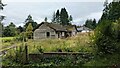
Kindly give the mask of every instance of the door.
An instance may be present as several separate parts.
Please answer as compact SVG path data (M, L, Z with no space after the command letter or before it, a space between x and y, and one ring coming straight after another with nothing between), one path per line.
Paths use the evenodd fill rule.
M46 32L46 37L49 38L50 36L50 32Z

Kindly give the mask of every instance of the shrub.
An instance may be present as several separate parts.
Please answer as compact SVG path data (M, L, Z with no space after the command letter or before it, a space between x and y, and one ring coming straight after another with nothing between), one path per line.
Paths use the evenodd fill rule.
M43 53L44 52L42 47L40 46L37 47L37 48L40 53Z
M97 50L99 54L110 54L115 52L116 50L116 41L114 40L114 36L112 28L112 24L111 21L104 21L102 22L98 25L98 26L95 31L95 35L94 40L95 45L97 45L97 49L99 50Z
M19 41L23 41L23 38L25 42L26 40L27 42L26 37L25 33L22 33L16 37L16 40Z

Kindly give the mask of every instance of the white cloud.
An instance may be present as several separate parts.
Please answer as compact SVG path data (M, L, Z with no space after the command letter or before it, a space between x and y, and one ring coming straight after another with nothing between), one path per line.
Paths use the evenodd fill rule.
M99 20L102 14L102 10L101 12L98 12L92 13L85 18L89 19L93 19L96 18L94 19Z
M83 25L87 19L94 19L95 18L97 22L101 17L102 15L102 10L101 12L97 12L91 13L87 16L80 18L76 18L78 19L73 20L73 24L79 25Z
M103 5L103 3L99 2L95 2L91 3L87 2L81 3L83 2L74 2L68 3L64 2L58 3L60 2L56 3L45 3L47 2L39 3L41 2L35 3L25 3L21 2L23 3L19 2L21 3L16 2L18 3L10 2L12 3L7 3L8 5L4 8L3 12L6 16L6 20L3 22L8 25L8 23L12 21L13 22L18 26L21 25L25 24L23 23L29 14L31 14L33 18L33 20L35 20L38 24L42 22L43 20L44 22L44 18L47 17L49 22L51 21L52 16L53 12L57 10L58 9L65 7L69 13L70 14L73 16L73 20L74 24L80 25L78 24L83 24L86 19L89 18L94 18L99 19L101 14L99 13L102 13Z

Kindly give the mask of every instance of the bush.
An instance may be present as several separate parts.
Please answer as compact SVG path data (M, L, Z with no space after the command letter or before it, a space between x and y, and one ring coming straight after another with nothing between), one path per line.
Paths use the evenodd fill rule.
M42 47L40 46L37 47L37 48L40 53L43 53L44 52Z
M110 54L115 52L116 50L116 40L114 39L113 28L112 29L113 23L110 21L104 21L102 22L101 22L98 26L95 31L95 35L94 40L95 45L97 45L97 49L99 50L97 50L99 54Z
M19 41L23 41L23 38L25 42L26 40L27 42L26 37L25 33L22 33L16 37L16 40Z

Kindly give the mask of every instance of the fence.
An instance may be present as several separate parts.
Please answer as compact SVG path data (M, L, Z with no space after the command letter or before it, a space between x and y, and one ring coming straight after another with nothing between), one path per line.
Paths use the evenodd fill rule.
M79 56L83 58L90 58L88 57L92 55L90 53L76 52L45 52L47 53L35 54L29 54L29 59L35 60L49 58L53 58L59 56L65 58L70 57L75 59L78 55Z

